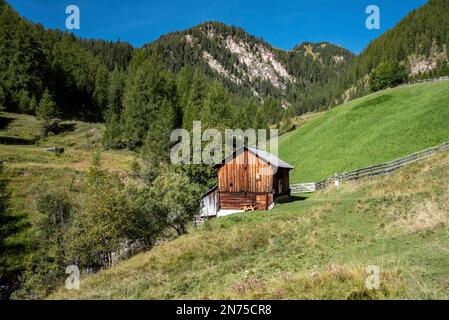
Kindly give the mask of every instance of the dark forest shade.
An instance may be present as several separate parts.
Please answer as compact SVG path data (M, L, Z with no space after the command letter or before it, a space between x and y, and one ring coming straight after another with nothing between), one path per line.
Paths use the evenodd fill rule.
M0 1L0 70L0 105L9 111L22 113L35 114L35 107L38 103L47 89L54 98L60 114L63 118L74 118L93 121L101 121L108 104L107 97L109 72L114 69L125 70L129 63L134 49L129 44L122 42L113 43L100 40L81 40L71 34L57 30L46 30L39 24L34 24L22 18L6 2Z

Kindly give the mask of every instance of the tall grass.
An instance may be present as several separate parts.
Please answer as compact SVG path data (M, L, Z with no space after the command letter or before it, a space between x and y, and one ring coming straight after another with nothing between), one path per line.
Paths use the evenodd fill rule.
M189 234L154 248L112 268L86 278L82 281L80 290L70 291L62 288L48 298L55 299L79 298L96 299L344 299L408 299L449 298L447 271L449 267L449 235L446 223L448 214L440 210L433 212L434 208L445 208L447 200L447 181L449 177L449 153L439 155L398 171L390 176L364 180L358 183L344 183L339 191L331 188L305 199L298 197L292 202L276 206L272 211L240 214L209 221L201 227L191 229ZM381 271L380 288L372 291L366 287L367 266L377 266Z

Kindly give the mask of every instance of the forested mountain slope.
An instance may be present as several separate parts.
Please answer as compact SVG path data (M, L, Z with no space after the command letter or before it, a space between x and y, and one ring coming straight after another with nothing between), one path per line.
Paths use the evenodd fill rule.
M410 78L422 78L449 74L447 51L449 32L447 24L449 0L430 0L427 4L412 12L396 26L368 45L360 55L355 56L346 49L327 43L303 43L288 51L274 48L264 40L251 35L240 28L216 22L207 22L184 31L170 33L147 45L142 51L157 53L165 68L177 77L183 69L189 68L201 74L208 84L217 79L237 100L256 98L260 103L268 97L274 98L278 107L282 107L295 115L335 105L370 92L369 76L381 65L398 63L404 67ZM128 75L125 71L132 60L141 60L135 50L128 43L97 40L83 40L56 30L46 30L21 18L11 7L2 0L0 19L0 62L4 71L0 77L0 105L6 107L8 111L32 113L47 88L59 106L60 116L96 120L107 120L108 109L120 108ZM186 101L178 100L181 118ZM273 119L267 123L275 123L280 119Z
M82 41L70 34L57 30L45 30L41 24L34 24L20 17L11 6L0 0L0 106L11 112L35 114L38 105L45 91L49 91L58 106L54 116L98 121L103 120L103 115L109 104L108 98L112 95L109 85L108 77L115 78L117 73L123 73L131 58L133 51L129 44L120 42L114 43L99 41Z
M374 40L354 59L341 79L330 85L341 89L334 91L344 95L335 98L347 99L365 94L369 91L369 76L381 63L399 63L404 66L411 79L416 79L449 75L449 61L448 57L449 41L449 26L447 22L449 18L449 0L430 0L426 4L410 13L393 28Z
M80 39L71 34L55 30L47 30L38 24L34 24L19 16L10 5L2 1L0 15L0 64L2 68L0 75L0 107L7 111L37 115L44 96L55 105L46 116L52 118L71 119L106 122L104 145L108 148L140 148L147 141L160 141L162 146L151 145L145 149L167 148L169 135L172 129L182 127L190 129L194 120L201 120L205 127L216 127L220 129L232 127L247 128L251 127L262 128L278 123L283 118L291 116L291 112L281 100L270 96L263 100L251 93L246 95L227 87L225 79L213 74L208 75L199 65L182 63L176 59L172 63L166 59L171 55L149 47L134 50L128 43ZM285 90L286 86L285 79L294 80L290 76L280 75L272 68L285 71L281 63L273 60L266 76L278 79L277 85ZM266 48L261 51L265 56L274 57Z
M288 94L292 89L299 90L307 87L324 84L338 76L349 62L353 59L354 55L347 50L328 43L306 43L299 45L291 51L286 51L275 48L263 40L249 34L240 28L223 24L218 22L207 22L185 31L171 33L163 36L147 46L156 49L172 71L176 72L185 66L197 67L213 78L217 78L224 82L231 91L236 93L253 95L264 98L270 95L279 98L286 98L290 102L296 102L295 93Z

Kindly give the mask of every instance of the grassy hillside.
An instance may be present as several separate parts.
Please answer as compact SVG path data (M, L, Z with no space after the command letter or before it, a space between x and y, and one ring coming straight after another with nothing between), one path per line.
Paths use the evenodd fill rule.
M91 153L94 149L101 147L101 137L104 129L103 125L71 121L62 122L63 132L39 141L40 123L32 116L0 112L0 160L5 162L5 168L12 192L12 211L16 213L26 213L30 219L34 219L36 212L35 206L36 194L40 191L51 186L64 188L70 191L74 197L79 193L89 165ZM106 151L103 155L104 167L110 171L125 174L131 163L135 158L134 154L130 152ZM63 147L66 151L59 156L46 150L51 146ZM26 232L16 239L20 243L26 242L27 237Z
M449 153L445 153L401 170L389 176L361 182L344 184L339 192L330 188L307 199L298 197L292 202L279 205L269 212L246 213L208 221L185 236L158 246L146 253L141 254L110 269L83 279L80 290L70 291L63 289L51 295L51 299L104 299L245 298L272 298L276 299L307 298L377 299L390 298L449 298L449 249L448 245L449 207ZM366 266L375 265L381 269L381 290L373 291L364 289Z
M56 299L79 298L120 299L229 298L233 299L262 298L286 299L299 298L357 299L424 298L449 298L449 246L449 200L449 151L401 170L389 176L343 185L340 191L329 189L308 197L294 197L294 201L276 206L272 211L241 214L209 221L197 228L191 228L189 234L157 246L112 268L84 278L78 291L60 290L49 297ZM296 181L315 180L337 172L387 160L449 140L447 124L449 109L444 102L449 96L449 82L397 88L378 93L303 120L301 128L282 137L280 143L281 156L299 168L293 173ZM0 113L0 159L4 160L13 193L13 211L28 213L31 220L35 215L35 194L47 185L68 186L74 197L79 193L88 167L91 151L100 146L103 125L64 121L62 134L38 142L39 124L33 116ZM106 169L124 174L136 156L132 153L107 151L103 157ZM379 266L382 272L381 289L374 291L365 290L366 268L371 265ZM59 156L45 150L49 146L65 147L65 153ZM14 241L26 243L28 237L24 233Z
M394 159L425 148L430 147L449 140L449 129L446 122L449 117L449 82L416 85L406 86L379 92L337 107L320 115L293 132L287 134L280 139L279 146L279 153L282 158L296 167L291 176L293 182L306 182L317 181L339 172L348 171L373 164Z

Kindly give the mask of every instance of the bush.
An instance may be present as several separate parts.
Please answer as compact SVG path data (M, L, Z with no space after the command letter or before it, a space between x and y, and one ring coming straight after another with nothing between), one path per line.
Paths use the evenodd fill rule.
M157 200L156 205L156 209L161 215L166 217L166 223L167 227L174 228L179 235L186 233L186 227L188 223L193 220L194 216L198 213L200 208L199 199L201 192L200 187L196 184L192 184L189 180L188 176L182 172L176 170L172 167L168 167L154 180L151 195L153 199Z
M390 87L394 87L402 83L406 82L408 78L407 73L405 67L396 62L394 63L382 63L375 68L372 72L370 78L369 83L371 91L374 92L385 89Z
M66 237L74 207L68 193L64 190L53 189L49 188L37 195L36 206L38 211L41 215L37 220L33 228L32 236L33 252L25 262L25 270L21 278L22 280L21 288L13 294L15 298L32 299L39 299L44 297L57 287L66 276L65 269L68 264L65 254Z
M117 261L127 257L143 247L151 247L166 230L172 228L179 234L186 233L188 224L199 210L200 186L190 182L189 178L180 167L162 165L157 169L158 173L150 184L145 175L139 175L126 187L117 176L108 174L102 167L100 152L95 152L92 156L86 184L79 207L75 207L65 190L46 190L39 195L36 202L37 208L41 215L33 230L34 253L26 263L27 267L23 277L23 285L15 294L15 298L30 298L37 299L45 297L66 279L65 268L70 265L75 265L81 270L98 270L110 267Z
M72 263L77 264L79 268L92 268L96 270L112 265L112 253L118 251L121 245L121 241L125 239L129 224L131 220L130 211L127 205L127 200L122 191L123 188L118 178L109 175L101 168L101 153L95 152L92 157L91 163L88 174L88 180L85 192L85 197L82 210L74 217L68 236L67 247L68 258Z

